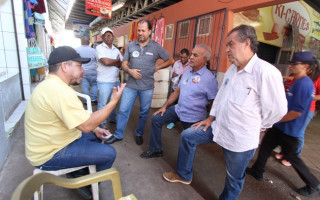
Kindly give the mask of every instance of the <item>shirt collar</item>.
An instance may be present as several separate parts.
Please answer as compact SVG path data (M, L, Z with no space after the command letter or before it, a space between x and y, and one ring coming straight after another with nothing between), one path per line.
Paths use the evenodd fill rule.
M257 54L254 54L253 56L243 70L249 73L251 73L255 63L258 59Z
M61 83L65 84L66 85L68 84L66 83L58 76L54 74L48 74L46 79L54 79Z
M115 47L113 44L111 48L109 48L109 46L103 42L102 45L103 46L107 48L112 49L112 50L116 48Z
M137 41L139 40L135 40L134 43L135 45L139 45L140 46L139 42ZM143 47L148 46L149 42L150 44L151 42L153 40L149 39L148 43Z
M182 66L185 67L189 65L190 65L189 60L188 61L184 66L181 62L181 60L176 61Z
M196 74L202 75L206 70L206 66L203 66L201 69L194 73L193 70L193 68L190 69L190 72Z

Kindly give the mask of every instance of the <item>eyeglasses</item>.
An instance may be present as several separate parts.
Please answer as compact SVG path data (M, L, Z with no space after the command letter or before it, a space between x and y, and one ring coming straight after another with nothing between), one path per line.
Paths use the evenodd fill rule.
M301 64L305 64L306 63L298 62L290 62L289 65L294 66Z

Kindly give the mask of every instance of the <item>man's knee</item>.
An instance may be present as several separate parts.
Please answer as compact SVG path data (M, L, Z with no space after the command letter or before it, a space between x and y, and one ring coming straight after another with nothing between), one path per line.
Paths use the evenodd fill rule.
M161 120L160 120L163 116L162 117L160 113L159 113L156 115L151 117L151 123L154 124L161 124L162 126Z

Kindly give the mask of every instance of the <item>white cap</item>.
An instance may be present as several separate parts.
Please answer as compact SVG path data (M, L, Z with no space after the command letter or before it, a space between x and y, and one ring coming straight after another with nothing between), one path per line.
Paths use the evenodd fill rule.
M101 30L101 35L103 35L107 32L111 32L113 35L113 32L110 28L106 27Z

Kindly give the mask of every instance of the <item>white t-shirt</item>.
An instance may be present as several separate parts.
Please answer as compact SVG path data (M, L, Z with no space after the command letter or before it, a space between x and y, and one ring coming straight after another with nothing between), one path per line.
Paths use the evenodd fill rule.
M111 82L109 83L119 82L119 68L115 66L106 66L99 61L102 58L117 59L118 55L120 56L120 59L122 62L123 58L120 52L117 48L112 45L112 46L110 49L104 42L96 47L96 56L98 68L97 69L97 81L100 82Z

